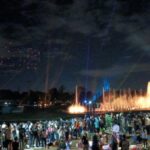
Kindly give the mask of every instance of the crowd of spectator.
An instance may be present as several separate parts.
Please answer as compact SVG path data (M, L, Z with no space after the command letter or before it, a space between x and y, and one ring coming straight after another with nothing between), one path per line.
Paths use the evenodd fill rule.
M118 114L92 115L86 115L83 117L76 117L66 120L60 118L59 120L32 121L22 122L2 122L0 125L0 141L1 149L14 150L22 150L35 147L42 147L48 149L52 146L56 146L58 150L70 150L72 146L73 141L77 141L76 149L81 150L117 150L120 146L120 149L125 150L129 150L129 145L140 145L144 148L148 148L148 136L150 133L150 113L128 113L124 114L119 112Z

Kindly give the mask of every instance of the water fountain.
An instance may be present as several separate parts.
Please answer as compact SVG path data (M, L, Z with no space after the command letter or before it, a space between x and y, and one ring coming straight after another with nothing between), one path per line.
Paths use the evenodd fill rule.
M148 82L147 91L147 95L150 99L150 82Z
M76 85L75 96L75 104L71 105L68 109L68 112L71 114L82 114L86 112L87 111L85 107L80 104L78 100L78 88Z
M142 94L140 96L136 94L133 96L131 96L131 92L123 92L124 94L122 95L121 93L117 98L115 92L112 92L114 93L105 98L104 94L103 97L103 101L100 106L101 107L94 110L97 112L120 112L137 111L150 111L150 83L149 81L147 88L147 93L144 97Z

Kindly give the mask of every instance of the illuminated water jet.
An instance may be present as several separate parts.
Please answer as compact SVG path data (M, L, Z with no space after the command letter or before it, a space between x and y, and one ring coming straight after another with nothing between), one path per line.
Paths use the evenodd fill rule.
M71 114L81 114L86 112L86 108L79 103L78 98L78 90L76 85L75 96L75 104L70 106L68 109L68 112Z
M131 91L127 93L124 93L122 96L120 93L120 96L116 97L114 93L105 98L104 94L103 97L103 101L100 106L100 108L98 108L94 111L101 112L120 112L137 111L150 111L150 83L149 81L147 88L147 93L144 97L142 94L139 96L136 94L133 96L131 96Z
M150 99L150 82L148 82L147 91L147 95Z

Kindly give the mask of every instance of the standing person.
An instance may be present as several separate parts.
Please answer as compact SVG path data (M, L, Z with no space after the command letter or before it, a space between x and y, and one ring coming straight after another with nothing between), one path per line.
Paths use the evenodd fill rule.
M29 137L29 142L28 140L29 144L28 142L30 148L31 146L32 148L33 141L32 143L33 139L33 131L32 130L33 124L34 123L30 122L27 124L29 125L29 129L28 133Z
M2 149L2 144L3 142L2 141L3 141L3 137L2 137L2 130L0 129L0 150ZM0 127L1 128L1 127Z
M145 127L142 131L142 141L145 149L146 147L147 149L147 143L148 145L147 140L148 142L148 137L146 128Z
M87 134L85 133L82 137L83 150L88 150L89 146L88 137L87 139Z
M42 146L42 147L46 147L46 140L47 136L46 131L44 128L41 133Z
M98 117L95 117L94 121L94 125L96 132L100 133L99 132L100 126L100 122Z
M117 135L117 133L113 132L111 140L111 146L112 150L117 150L118 148L119 143L119 139Z
M148 134L150 134L150 119L148 115L146 115L145 120L145 126Z
M25 130L23 126L23 124L21 124L19 130L19 138L20 150L24 150L24 144L25 134Z
M31 129L32 131L33 136L32 141L32 146L37 146L38 140L38 133L37 124L35 123L32 127Z
M123 135L123 138L120 145L121 145L121 150L129 150L129 141L127 139L126 135Z
M65 130L65 140L68 141L69 141L69 129L67 125L64 130Z
M82 138L80 138L79 143L78 141L77 146L78 150L83 150Z
M19 150L19 145L18 138L16 136L14 139L14 143L13 141L12 146L13 150Z
M100 147L97 135L96 134L93 136L92 143L92 150L100 150Z
M5 133L5 141L6 139L5 143L6 141L6 146L8 150L12 150L12 133L11 124L9 123L7 123L7 127Z
M105 118L106 127L109 131L111 129L112 125L112 119L111 115L107 114L106 113Z
M64 138L61 138L59 143L58 148L57 150L66 150L66 144Z
M37 127L37 134L36 147L40 147L41 135L42 130L39 130L41 129Z
M64 133L63 127L59 127L58 132L59 137L57 138L61 139L60 138L65 136L65 131Z

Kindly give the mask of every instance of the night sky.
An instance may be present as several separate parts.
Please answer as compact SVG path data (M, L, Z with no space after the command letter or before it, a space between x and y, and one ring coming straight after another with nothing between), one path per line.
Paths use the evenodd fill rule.
M101 89L104 80L108 80L112 88L127 88L129 87L138 89L145 88L147 83L150 79L150 0L1 0L0 3L0 88L5 89L20 90L20 91L32 89L35 90L45 90L45 82L48 81L48 88L57 87L64 85L69 90L73 90L76 84L85 86L87 88L93 91Z

